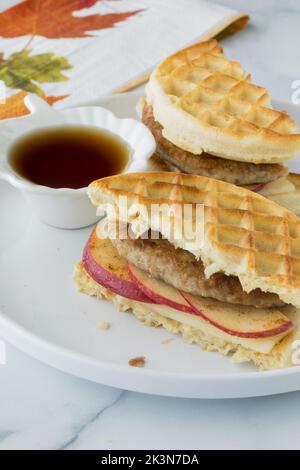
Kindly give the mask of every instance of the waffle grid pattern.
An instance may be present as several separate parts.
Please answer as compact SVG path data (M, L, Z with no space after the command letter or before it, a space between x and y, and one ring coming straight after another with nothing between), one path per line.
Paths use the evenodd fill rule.
M271 201L251 191L217 180L204 177L174 173L136 173L107 178L92 183L89 190L90 197L95 205L99 205L103 200L117 204L118 196L127 196L131 204L144 204L149 211L152 204L204 204L205 219L204 248L194 255L200 256L205 264L216 263L220 271L240 277L240 274L249 276L255 284L250 290L260 286L260 280L267 278L275 294L282 288L299 289L296 294L299 298L300 278L300 221L295 215ZM183 249L185 245L184 239L180 245Z
M295 122L287 113L273 110L267 90L250 82L251 77L246 73L238 62L227 59L224 55L222 49L214 39L191 47L179 52L163 61L153 73L150 82L156 83L163 97L169 99L170 104L185 113L190 118L194 118L201 127L207 130L217 131L220 139L222 135L240 138L252 137L261 141L261 145L273 141L296 144L297 149L293 149L294 153L300 148L300 135L295 134L297 127ZM237 157L233 155L232 159L242 160L241 156ZM280 161L280 154L273 160ZM156 102L154 98L153 104L155 113ZM282 161L286 159L282 151ZM213 152L213 148L204 150ZM160 122L165 127L166 123Z
M183 51L179 59L171 60L166 68L166 64L158 68L158 75L161 75L163 87L166 93L178 98L177 103L186 111L205 123L218 127L231 129L246 135L267 129L283 134L289 134L296 128L295 123L287 114L271 109L270 98L267 90L249 82L250 78L243 69L238 62L227 60L223 54L221 47L213 41L193 46L192 51Z

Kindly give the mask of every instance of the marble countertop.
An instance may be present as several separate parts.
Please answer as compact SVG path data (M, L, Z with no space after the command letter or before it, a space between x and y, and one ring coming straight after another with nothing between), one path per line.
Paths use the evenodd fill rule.
M220 401L177 399L138 394L102 386L67 375L44 365L7 345L7 364L0 367L0 449L197 449L277 449L299 449L300 392L279 396L249 399ZM250 14L251 22L245 31L227 39L223 42L229 56L241 61L245 69L251 71L255 81L268 88L273 96L285 100L291 100L292 82L300 77L298 58L300 4L296 1L256 0L241 2L237 0L219 0L218 3L237 9L241 9Z
M46 366L7 346L7 367L0 366L0 449L138 449L276 449L299 449L300 392L278 396L250 399L228 400L194 400L170 398L139 394L115 389L99 385L67 375Z

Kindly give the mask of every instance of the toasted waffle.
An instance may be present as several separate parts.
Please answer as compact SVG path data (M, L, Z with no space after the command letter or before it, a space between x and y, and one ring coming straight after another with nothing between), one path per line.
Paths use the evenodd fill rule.
M251 83L251 79L238 62L226 58L220 45L214 39L187 48L178 52L161 62L152 73L146 89L146 97L148 104L152 105L155 119L163 126L163 135L174 144L185 150L198 155L204 152L227 159L257 163L274 163L292 159L300 149L300 134L295 134L297 127L293 119L284 112L273 110L267 90Z
M206 177L167 173L142 173L117 175L93 182L89 187L88 193L94 205L98 206L103 203L112 203L118 209L120 196L126 196L128 205L135 209L118 215L119 219L130 224L132 230L138 237L142 226L143 231L151 229L161 232L175 247L179 247L191 252L197 259L201 258L204 264L206 276L210 277L215 271L239 277L245 293L258 288L265 292L277 293L282 300L300 308L300 220L292 213L272 201L246 189ZM169 217L165 214L156 221L149 217L145 219L145 214L136 204L141 204L150 215L153 204L163 204L168 207L178 205L183 209L185 204L191 204L194 216L197 204L204 205L204 224L194 232L198 241L199 230L203 231L203 243L196 245L182 233L182 237L172 236L180 231L177 216Z
M264 184L259 184L245 185L246 189L257 192L263 196L274 201L300 217L300 175L291 173L286 177L280 178L274 182L266 184L266 190L264 190ZM163 171L180 173L180 170L176 167L164 161L155 153L149 160L148 165L148 171L153 172L161 172ZM275 183L279 185L283 180L287 183L283 189L280 188L277 190ZM271 192L269 192L269 188L272 184Z

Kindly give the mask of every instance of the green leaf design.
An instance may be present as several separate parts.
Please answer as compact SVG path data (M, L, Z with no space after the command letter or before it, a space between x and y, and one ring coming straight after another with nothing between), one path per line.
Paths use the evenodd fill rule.
M0 61L0 78L8 88L21 89L25 91L42 95L45 93L36 83L57 82L68 80L68 77L63 74L61 70L68 70L72 67L66 58L57 56L53 53L45 53L31 56L31 49L27 49L13 54L5 60Z

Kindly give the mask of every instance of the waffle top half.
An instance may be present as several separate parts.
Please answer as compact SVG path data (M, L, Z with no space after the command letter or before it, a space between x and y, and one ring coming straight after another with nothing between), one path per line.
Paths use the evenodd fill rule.
M160 232L176 247L187 250L203 261L207 277L216 272L237 276L247 293L259 287L262 291L276 293L286 303L300 307L300 220L292 213L272 201L246 189L211 178L167 172L161 173L148 173L125 174L109 177L94 182L89 186L88 193L91 200L96 207L102 204L111 204L120 210L120 196L125 197L128 210L123 213L122 217L118 214L119 219L129 224L136 236L140 236L141 232L151 229ZM191 216L194 222L195 238L203 229L203 238L199 237L202 241L192 246L183 230L181 238L171 238L176 230L169 231L170 223L176 228L179 223L176 213L163 216L158 223L154 219L145 220L144 208L150 213L153 204L171 206L175 203L180 206L191 205L195 210L198 205L203 205L203 225L196 219L194 210Z
M232 61L225 57L222 47L214 39L187 48L178 52L161 62L152 73L146 88L146 99L148 104L152 106L155 120L162 125L164 137L180 148L197 155L204 152L227 159L243 162L260 163L279 163L293 158L300 150L300 138L295 121L286 113L272 109L270 98L267 90L252 83L251 79L238 62Z

